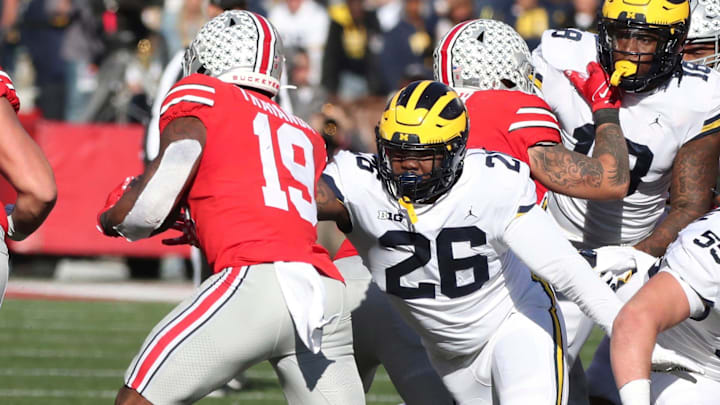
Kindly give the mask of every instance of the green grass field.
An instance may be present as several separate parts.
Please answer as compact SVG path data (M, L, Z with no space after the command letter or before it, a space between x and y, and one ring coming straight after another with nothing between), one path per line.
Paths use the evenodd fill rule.
M0 403L8 405L50 405L111 403L122 382L124 371L149 331L174 305L168 304L145 303L21 300L5 300L0 315ZM264 363L249 370L247 374L249 379L247 389L222 398L205 398L200 404L285 404L284 399L270 364ZM384 370L379 370L367 400L367 404L397 404L403 402L392 386ZM582 353L584 364L588 365L592 351L602 337L596 329Z

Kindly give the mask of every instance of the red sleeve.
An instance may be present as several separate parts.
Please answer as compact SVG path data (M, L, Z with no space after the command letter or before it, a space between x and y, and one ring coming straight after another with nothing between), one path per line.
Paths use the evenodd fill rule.
M518 92L518 96L514 98L512 103L514 112L509 121L507 131L510 137L520 137L524 142L527 148L543 143L554 144L561 143L560 129L558 120L555 115L545 101L536 96Z
M10 103L17 114L20 108L20 102L17 96L15 88L11 79L7 73L5 73L0 67L0 96L5 97Z
M161 107L160 114L159 128L161 133L168 124L174 119L180 117L191 116L196 117L202 120L206 114L215 104L219 98L217 93L222 90L220 85L218 87L219 81L206 75L197 74L193 74L179 81L173 86L165 97Z

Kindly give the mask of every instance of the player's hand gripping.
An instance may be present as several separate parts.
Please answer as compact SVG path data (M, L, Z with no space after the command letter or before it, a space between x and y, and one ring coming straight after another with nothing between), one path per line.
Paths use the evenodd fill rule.
M652 354L651 361L651 367L652 371L659 372L683 371L701 374L705 374L704 369L696 362L686 357L679 354L673 350L666 349L657 344L655 344Z
M120 199L127 189L137 182L138 178L134 176L128 176L108 194L104 207L100 211L97 216L97 229L104 234L110 236L118 236L110 232L113 230L105 229L102 219L102 215L113 207Z
M177 218L175 222L170 228L182 232L182 235L172 238L163 239L162 243L169 246L187 244L198 247L199 245L194 221L190 215L189 208L183 207L178 218Z
M630 246L607 246L596 249L583 249L578 252L587 260L603 281L607 283L614 292L620 287L629 281L630 277L639 270L643 271L649 269L657 260L657 258Z
M609 77L602 67L598 63L593 61L587 64L587 73L568 70L564 72L566 76L591 107L593 113L603 109L619 109L621 105L620 98L620 92L618 88L611 86Z

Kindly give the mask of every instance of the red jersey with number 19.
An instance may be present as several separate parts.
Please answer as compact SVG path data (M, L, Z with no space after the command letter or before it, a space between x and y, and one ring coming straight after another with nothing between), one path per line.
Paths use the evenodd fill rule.
M160 127L161 133L170 121L178 117L191 116L200 119L207 130L206 143L196 176L187 195L189 208L196 223L199 242L215 272L227 267L281 261L295 261L313 264L322 274L335 279L343 279L325 251L315 248L317 213L314 197L316 183L326 163L325 145L321 136L302 120L286 112L267 96L205 75L193 74L181 80L169 91L161 108Z

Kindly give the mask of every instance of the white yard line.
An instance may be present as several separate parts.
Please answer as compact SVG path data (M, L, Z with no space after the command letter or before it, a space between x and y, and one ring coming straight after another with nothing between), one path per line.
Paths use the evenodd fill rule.
M62 299L114 300L125 301L160 302L178 302L192 294L194 288L191 282L165 282L161 281L141 282L116 281L108 282L78 282L45 280L11 279L8 285L7 294L8 299L33 297L37 298Z

